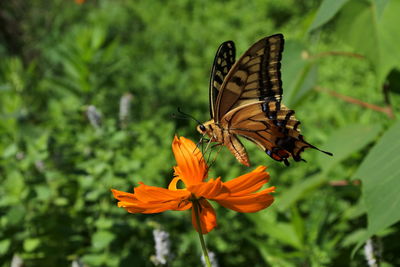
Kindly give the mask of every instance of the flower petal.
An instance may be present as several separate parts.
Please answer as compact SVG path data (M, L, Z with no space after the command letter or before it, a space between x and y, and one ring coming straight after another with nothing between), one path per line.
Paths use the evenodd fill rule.
M168 210L186 210L191 208L191 203L187 200L190 196L190 192L186 190L178 190L172 191L167 189L156 187L149 186L142 184L139 187L135 188L135 194L128 193L112 189L115 198L119 200L118 206L125 208L128 212L133 213L157 213L162 212Z
M147 209L144 208L139 206L140 202L141 201L138 201L135 195L131 193L128 193L121 191L113 189L111 189L114 196L114 198L115 198L120 201L118 204L119 207L125 207L126 205L130 205L129 210L127 207L126 209L128 212L133 213L141 213Z
M207 182L205 182L189 186L187 190L193 193L197 197L203 197L207 199L223 198L227 197L230 193L228 189L220 179L221 178L217 178L215 181L212 179Z
M207 172L207 166L205 162L202 154L195 144L190 140L183 137L179 137L175 136L172 145L172 149L178 166L173 169L175 169L175 173L185 184L187 186L191 184L196 184L202 182L206 178Z
M247 213L256 212L266 208L272 204L275 198L269 193L274 192L275 187L271 187L256 193L254 193L242 196L232 196L221 199L216 200L220 205L238 212L242 212Z
M138 200L142 202L149 202L147 203L156 202L160 202L179 201L190 198L190 194L191 193L186 190L171 190L163 188L152 186L148 186L142 183L137 187L135 189L135 195Z
M236 178L226 182L224 184L230 191L232 196L238 196L247 194L255 192L259 190L264 184L268 182L269 178L269 173L265 171L266 167L262 166L258 166L256 169L249 173L240 176Z
M206 234L213 230L217 225L216 215L214 210L210 203L206 200L205 199L201 199L197 201L199 201L200 209L199 217L200 217L201 232L202 234ZM200 230L198 226L194 209L194 205L192 211L192 223L198 233Z
M192 207L192 206L191 202L187 201L178 202L174 201L175 202L161 203L145 203L137 202L139 203L124 202L120 202L118 203L118 207L122 207L126 209L128 212L133 213L144 213L142 214L160 213L169 210L186 210Z
M177 177L173 178L169 184L168 189L171 190L177 190L177 185L178 183L181 179Z
M112 191L114 198L115 198L120 201L128 201L126 202L133 201L131 202L137 201L137 200L136 196L132 193L128 193L121 191L113 189L110 190Z

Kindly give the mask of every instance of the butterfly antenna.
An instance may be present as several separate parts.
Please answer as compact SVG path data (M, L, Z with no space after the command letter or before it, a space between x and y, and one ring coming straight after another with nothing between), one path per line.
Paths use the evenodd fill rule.
M177 119L186 120L190 120L190 118L185 117L178 115L174 113L172 113L171 116L172 118Z
M191 115L186 113L182 111L181 110L179 106L177 109L177 111L184 116L181 118L185 118L189 119L189 118L194 120L195 121L200 125L202 124L201 122Z

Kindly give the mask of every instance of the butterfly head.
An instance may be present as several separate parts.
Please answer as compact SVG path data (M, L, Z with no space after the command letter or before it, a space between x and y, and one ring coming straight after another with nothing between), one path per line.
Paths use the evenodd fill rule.
M204 134L207 132L207 128L202 124L201 124L197 126L197 129L199 133Z
M198 125L197 127L197 131L204 136L205 135L209 136L214 141L216 141L215 138L217 126L215 125L214 120L211 120L204 123Z
M209 125L207 121L206 123L200 124L197 126L197 130L200 134L205 135L206 135L212 132L212 127L210 127L210 123Z

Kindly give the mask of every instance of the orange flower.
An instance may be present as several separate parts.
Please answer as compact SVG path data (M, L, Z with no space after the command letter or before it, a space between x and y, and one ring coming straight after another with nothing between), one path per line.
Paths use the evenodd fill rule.
M260 166L251 172L224 183L220 178L204 181L207 177L208 169L202 154L193 142L183 137L175 137L172 144L172 149L178 165L174 167L175 176L169 184L168 189L145 185L141 181L139 186L134 189L134 193L128 193L112 189L115 198L119 200L118 206L124 208L131 213L157 213L169 210L183 210L192 209L192 223L198 232L205 234L209 232L217 225L215 211L207 200L212 200L227 208L240 212L256 212L266 208L271 205L274 199L270 193L274 191L275 187L271 187L257 192L269 179L269 175L266 171L266 167ZM196 218L196 206L199 215L201 228L199 229ZM183 182L186 188L180 189L176 187L179 181Z
M76 0L74 1L78 4L82 4L86 1L84 0Z

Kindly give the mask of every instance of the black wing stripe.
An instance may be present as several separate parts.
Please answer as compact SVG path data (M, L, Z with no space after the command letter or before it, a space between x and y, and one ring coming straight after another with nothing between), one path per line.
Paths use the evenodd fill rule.
M273 98L277 101L281 102L282 89L282 85L280 68L281 68L280 60L281 60L284 43L284 38L269 38L265 40L265 46L264 57L261 66L261 75L262 81L260 85L260 91L261 91L259 100L264 100Z
M223 82L226 76L229 72L235 62L235 44L231 41L226 41L220 45L217 51L215 56L210 78L209 94L209 98L210 114L211 118L214 118L215 114L215 110L216 100L220 90Z
M280 61L284 43L283 35L277 34L262 39L251 46L237 62L232 67L221 86L220 92L217 98L216 105L217 109L215 119L217 123L226 113L235 108L248 103L252 100L257 101L263 101L267 102L273 100L276 102L281 102L282 89L281 87L282 83L280 79Z

